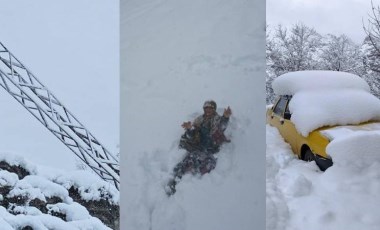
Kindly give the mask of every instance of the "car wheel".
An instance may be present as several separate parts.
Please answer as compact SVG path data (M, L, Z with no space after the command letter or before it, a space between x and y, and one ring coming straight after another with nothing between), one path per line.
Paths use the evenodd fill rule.
M307 149L304 155L303 160L309 162L313 161L315 160L315 156L313 152L309 149Z

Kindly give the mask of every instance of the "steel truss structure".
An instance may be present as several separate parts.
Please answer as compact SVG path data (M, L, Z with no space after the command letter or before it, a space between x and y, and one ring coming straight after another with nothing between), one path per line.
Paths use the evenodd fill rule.
M120 175L118 159L107 150L79 121L31 72L28 68L26 68L0 41L0 85L9 93L53 134L61 141L77 156L98 175L104 180L110 182L118 189L120 184L119 174Z

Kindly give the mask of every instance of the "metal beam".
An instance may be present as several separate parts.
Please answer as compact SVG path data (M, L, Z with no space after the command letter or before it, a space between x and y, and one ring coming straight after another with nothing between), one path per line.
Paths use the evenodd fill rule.
M104 180L112 183L118 190L120 183L119 175L120 175L118 159L105 148L88 130L34 75L31 71L27 68L0 42L0 86L4 88L10 94L54 135L62 142L91 169Z

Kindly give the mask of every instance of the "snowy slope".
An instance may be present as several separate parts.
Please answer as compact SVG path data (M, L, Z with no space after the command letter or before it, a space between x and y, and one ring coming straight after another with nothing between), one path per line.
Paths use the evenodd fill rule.
M31 163L22 157L9 154L0 153L0 229L32 229L36 230L55 229L59 229L64 230L69 229L76 230L95 229L99 230L106 229L111 229L106 224L114 228L118 223L118 213L119 193L114 187L103 181L93 174L85 171L62 171L46 167L42 168ZM103 224L101 220L108 222Z
M153 1L121 1L121 127L122 195L121 225L123 229L169 229L197 230L251 229L255 226L259 229L264 229L264 178L265 170L263 163L265 122L264 113L264 62L265 6L262 1L195 0L191 1L159 0ZM233 113L230 124L226 132L233 142L224 146L218 155L218 163L216 169L209 174L202 177L185 176L177 187L177 193L168 199L163 189L175 164L184 156L185 152L177 148L180 135L184 132L180 126L183 121L191 120L201 113L203 102L208 99L214 99L218 105L218 112L222 113L224 107L231 106Z
M378 152L380 145L380 133L377 131L361 132L337 138L328 146L327 150L334 160L334 165L328 169L324 173L320 171L314 162L307 163L297 159L291 150L290 146L284 142L276 128L267 126L267 145L266 158L267 170L266 183L267 195L266 200L267 214L267 230L299 230L304 229L315 230L320 229L333 230L340 229L353 230L357 229L376 230L380 225L380 218L377 211L380 204L380 173L379 169L380 159Z

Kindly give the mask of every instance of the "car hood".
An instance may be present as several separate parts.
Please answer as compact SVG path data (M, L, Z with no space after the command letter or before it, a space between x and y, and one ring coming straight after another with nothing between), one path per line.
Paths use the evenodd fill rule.
M331 127L319 130L320 133L331 141L335 139L345 138L346 137L359 134L363 134L376 133L380 134L380 122L369 122L358 125L344 125Z

